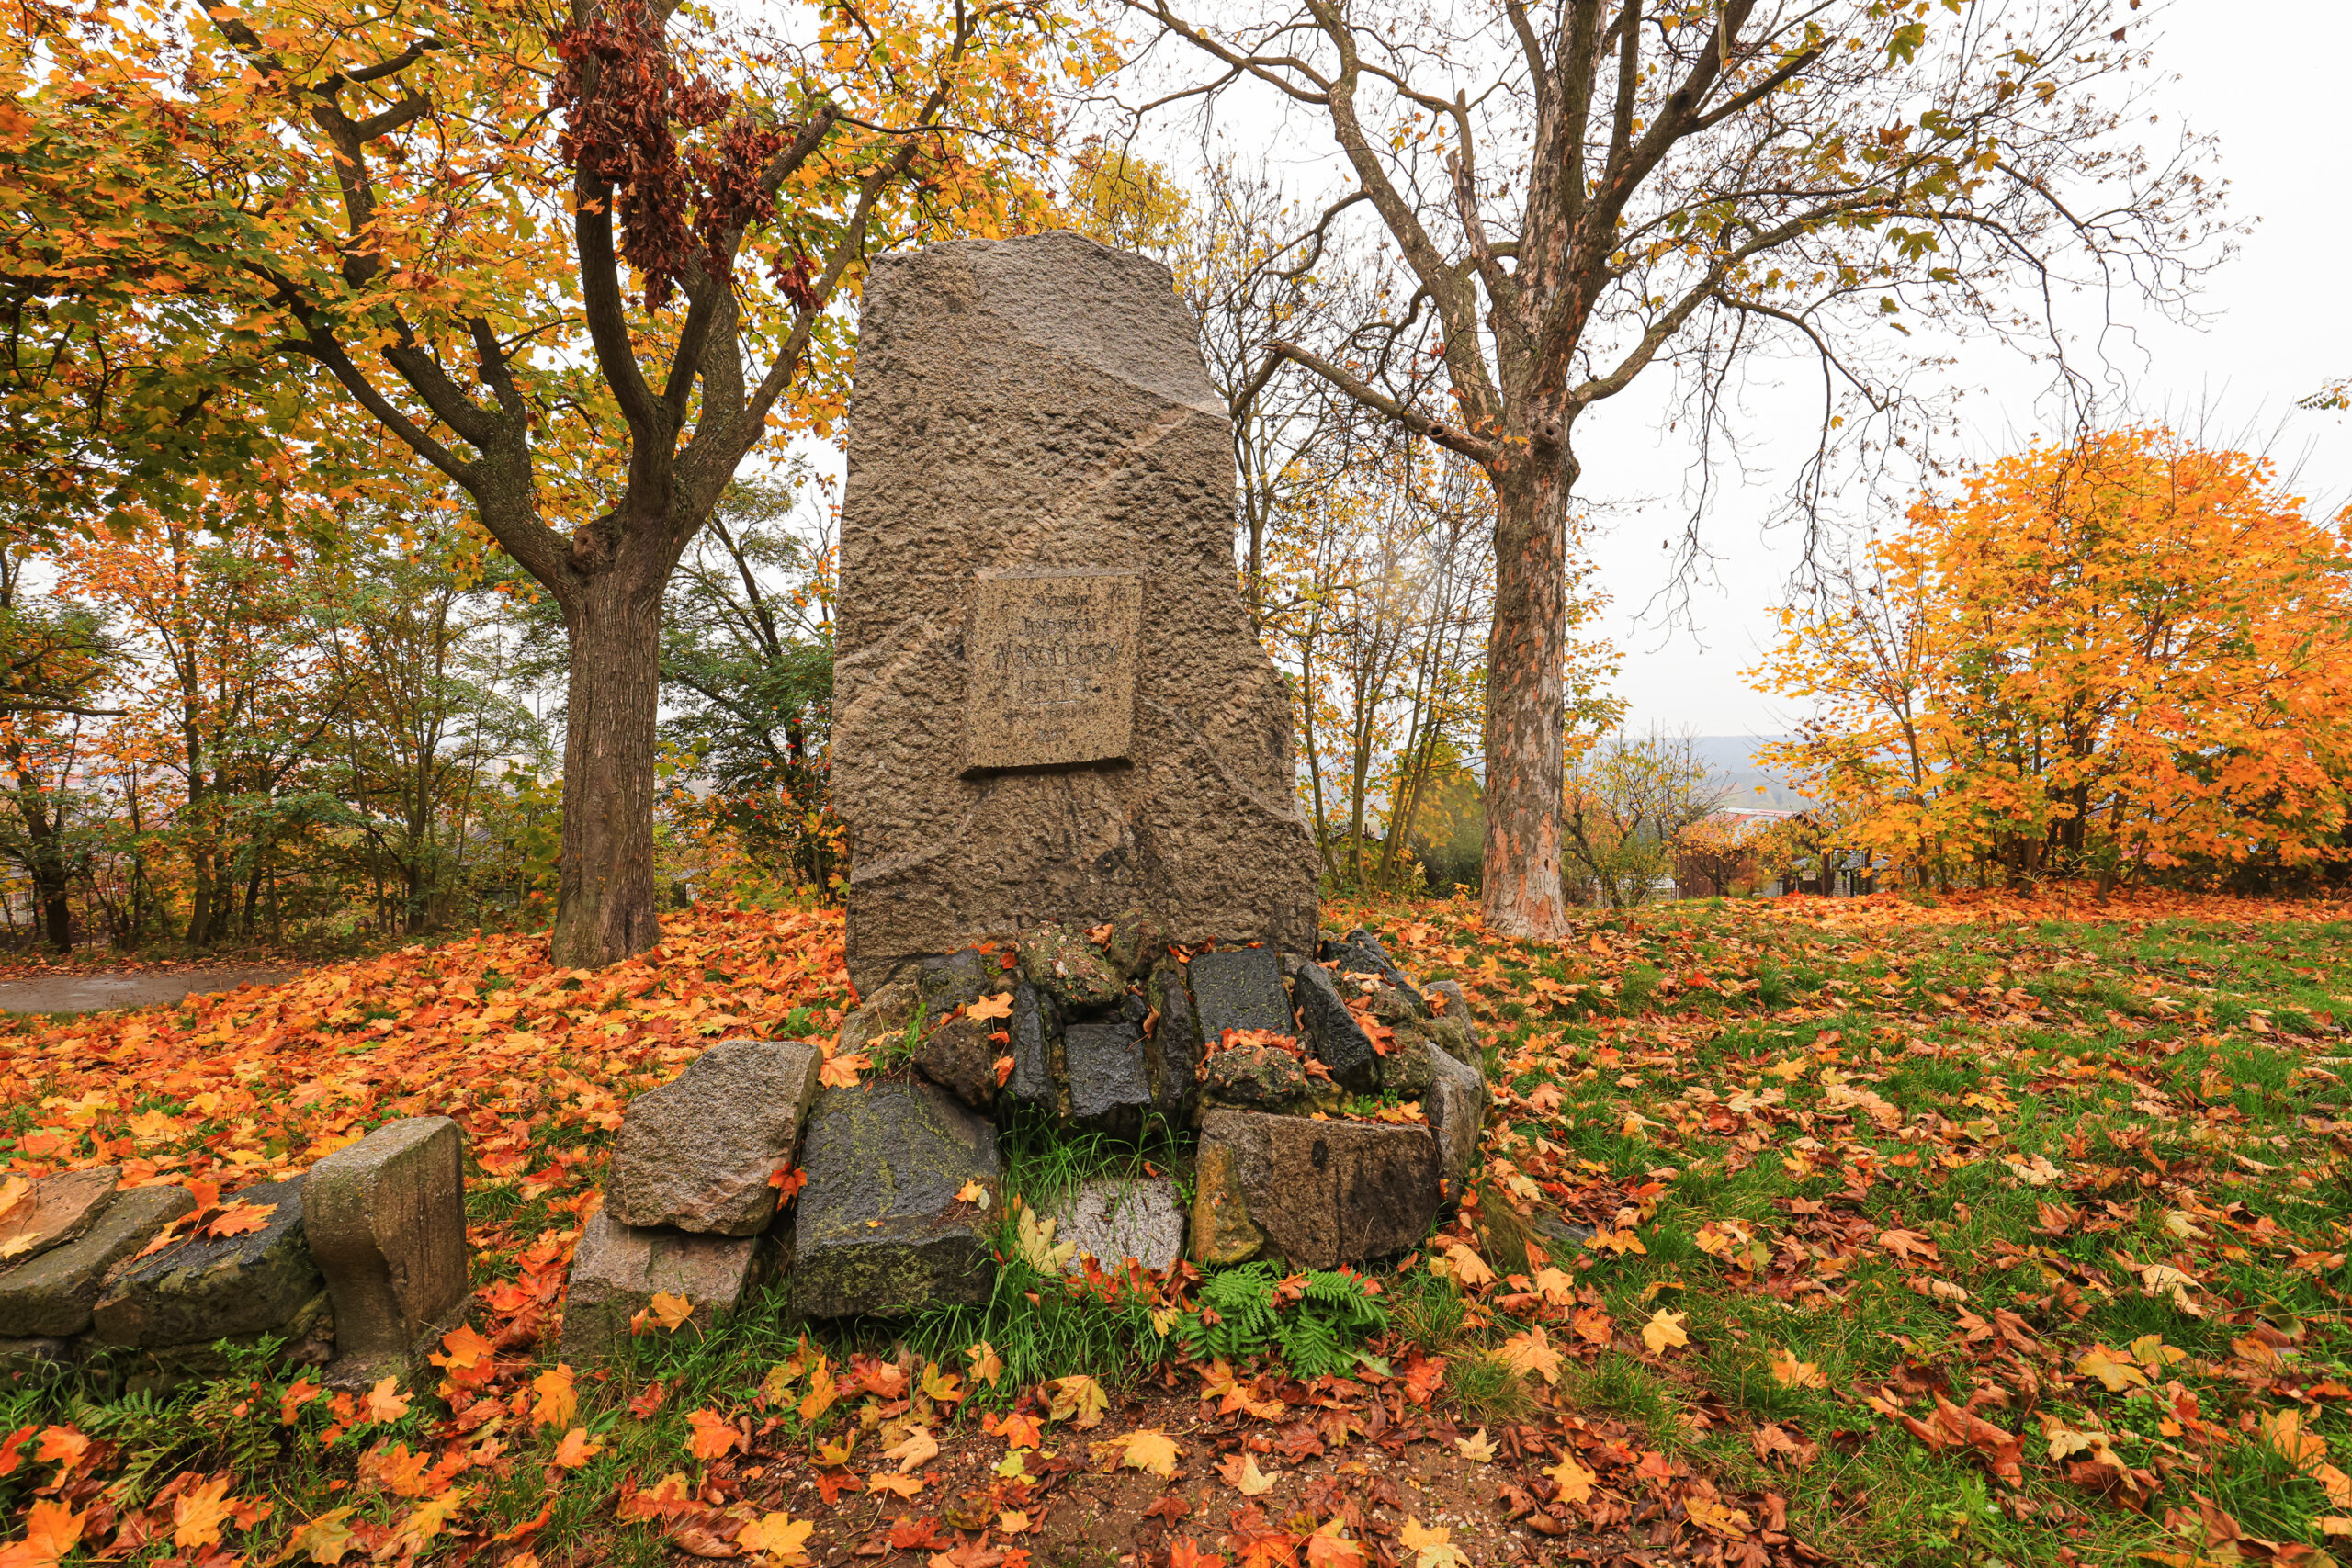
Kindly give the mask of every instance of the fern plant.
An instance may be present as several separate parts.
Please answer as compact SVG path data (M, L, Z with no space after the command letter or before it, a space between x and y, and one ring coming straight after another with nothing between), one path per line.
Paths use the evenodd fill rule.
M1296 1376L1307 1379L1350 1371L1363 1343L1387 1329L1387 1319L1365 1278L1351 1271L1319 1270L1310 1273L1299 1300L1284 1308L1276 1302L1279 1278L1270 1263L1254 1263L1210 1274L1200 1288L1200 1310L1185 1316L1180 1329L1188 1355L1216 1357L1237 1364L1257 1355L1278 1354Z

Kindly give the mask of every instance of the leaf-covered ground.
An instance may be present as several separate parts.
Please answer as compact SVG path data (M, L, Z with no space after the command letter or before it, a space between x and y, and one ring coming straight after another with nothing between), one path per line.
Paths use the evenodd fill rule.
M995 1303L883 1331L815 1336L756 1316L700 1342L650 1322L631 1365L599 1376L557 1366L548 1328L621 1105L726 1033L826 1037L849 999L831 916L705 910L673 919L659 953L593 976L549 970L534 938L473 939L338 966L202 1006L13 1026L0 1036L0 1177L114 1161L132 1179L243 1185L298 1168L386 1119L438 1111L465 1123L480 1308L422 1388L335 1396L270 1371L159 1399L89 1402L77 1388L0 1390L0 1562L651 1562L706 1557L991 1565L1204 1562L1773 1562L2320 1561L2352 1521L2352 1484L2330 1460L2352 1437L2339 1080L2352 909L2171 897L2110 903L2052 896L1668 905L1583 921L1574 941L1546 947L1488 939L1461 903L1327 909L1385 931L1407 968L1466 983L1503 1092L1476 1203L1381 1286L1386 1322L1343 1378L1198 1354L1199 1280L1093 1277L1066 1288L1012 1258Z

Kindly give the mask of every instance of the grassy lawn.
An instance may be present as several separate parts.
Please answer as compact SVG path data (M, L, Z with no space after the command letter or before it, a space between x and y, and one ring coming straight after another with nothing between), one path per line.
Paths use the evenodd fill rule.
M1498 1275L1535 1273L1517 1248L1538 1215L1590 1227L1582 1247L1533 1236L1574 1283L1575 1309L1548 1315L1576 1402L1623 1416L1731 1485L1784 1494L1791 1529L1833 1556L1894 1562L2257 1556L2309 1561L2352 1521L2352 1483L2328 1459L2352 1438L2352 1339L2346 1337L2342 1016L2352 1004L2352 921L2342 908L2177 899L2107 907L1979 897L1932 907L1880 899L1676 904L1592 921L1557 948L1485 940L1462 911L1426 905L1351 911L1399 938L1410 966L1473 987L1508 1102L1490 1129L1485 1199L1464 1237ZM1682 1343L1654 1349L1641 1333L1662 1311ZM1526 1303L1506 1278L1485 1293Z
M589 976L548 970L529 938L477 938L316 971L291 984L147 1013L0 1023L0 1170L116 1162L136 1179L246 1182L282 1176L394 1116L444 1111L466 1123L479 1330L403 1397L332 1395L255 1359L249 1375L156 1398L95 1402L83 1386L0 1383L0 1562L662 1562L697 1552L780 1562L1114 1563L1415 1564L1581 1561L1929 1563L2327 1562L2333 1536L2352 1530L2352 1341L2347 1341L2341 1025L2352 1003L2352 909L2172 897L2099 903L2052 897L1679 904L1583 918L1566 943L1492 940L1461 902L1327 907L1326 925L1379 930L1407 969L1469 989L1498 1092L1475 1202L1379 1280L1376 1308L1266 1278L1263 1318L1202 1310L1242 1289L1228 1276L1080 1281L1030 1269L1010 1215L997 1298L986 1306L815 1333L753 1313L707 1340L650 1332L618 1370L559 1370L550 1336L571 1241L594 1201L619 1109L716 1035L826 1035L847 1001L831 915L697 912L659 954ZM1085 1167L1185 1167L1182 1146L1030 1145L1015 1132L1011 1188L1039 1197ZM1324 1372L1285 1360L1314 1331Z

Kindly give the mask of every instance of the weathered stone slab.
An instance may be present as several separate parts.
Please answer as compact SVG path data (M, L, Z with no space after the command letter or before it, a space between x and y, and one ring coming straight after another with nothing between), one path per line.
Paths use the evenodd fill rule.
M1090 927L1131 909L1148 911L1176 943L1312 945L1317 866L1293 788L1289 701L1247 622L1230 558L1232 473L1227 410L1203 371L1193 322L1159 265L1057 232L1006 242L960 241L876 260L865 286L844 506L831 780L853 841L846 936L851 976L863 991L908 959L1008 938L1043 918ZM1051 741L1041 720L1026 745L984 753L1018 767L966 776L967 748L940 734L939 714L966 709L1012 668L1031 669L1091 717ZM1067 596L1080 581L1103 589L1102 615L1035 615L1008 639L1004 595ZM1132 719L1123 749L1116 742L1117 671L1133 647ZM1016 640L1043 662L992 664ZM1014 575L1077 570L1120 575L1055 580ZM1133 637L1117 596L1134 593Z
M1096 567L1035 570L981 570L975 581L967 649L966 773L1126 761L1130 753L1144 581L1142 573Z
M1079 1271L1079 1259L1091 1256L1105 1269L1114 1269L1132 1260L1155 1272L1171 1266L1183 1253L1186 1225L1172 1178L1142 1178L1130 1180L1105 1178L1085 1182L1052 1207L1056 1241L1077 1246L1069 1271Z
M915 1066L926 1078L953 1094L967 1106L982 1112L992 1110L1000 1090L994 1062L1003 1053L990 1036L999 1024L965 1016L936 1025L925 1037L913 1057Z
M1442 1195L1448 1201L1458 1200L1478 1168L1480 1141L1489 1098L1486 1083L1476 1071L1440 1049L1428 1053L1433 1080L1421 1100L1423 1112L1436 1140L1440 1172L1446 1183Z
M748 1236L764 1229L775 1213L777 1194L770 1179L793 1156L822 1060L815 1046L795 1042L728 1041L708 1048L673 1082L633 1100L628 1108L607 1179L606 1204L618 1223L641 1228L665 1225L695 1233Z
M1468 999L1460 983L1453 980L1442 980L1430 983L1420 988L1430 1010L1432 1019L1456 1020L1471 1030L1475 1040L1476 1027Z
M336 1326L331 1295L322 1289L297 1308L285 1322L259 1331L219 1337L185 1345L112 1348L91 1341L92 1358L119 1380L123 1393L162 1394L191 1382L217 1379L229 1375L235 1368L234 1350L251 1350L266 1338L279 1342L278 1363L285 1367L326 1367L335 1352Z
M119 1175L119 1167L107 1166L58 1173L35 1181L28 1197L0 1220L0 1268L10 1266L79 1237L88 1230L112 1199Z
M318 1161L302 1180L303 1231L333 1301L336 1357L329 1381L344 1386L369 1386L385 1375L403 1375L462 1308L469 1294L461 1130L450 1118L435 1116L395 1121Z
M1115 919L1104 945L1104 956L1122 975L1130 979L1139 978L1169 959L1166 936L1157 920L1146 911L1129 910Z
M1147 1041L1147 1064L1154 1083L1155 1102L1163 1115L1172 1120L1185 1119L1197 1095L1196 1077L1203 1047L1196 1015L1186 984L1184 966L1165 959L1151 972L1145 997L1158 1019Z
M935 1303L976 1303L988 1298L995 1274L988 1225L1001 1190L995 1128L929 1084L868 1082L820 1093L812 1111L800 1161L808 1177L794 1211L794 1307L816 1318L896 1314ZM978 1202L957 1196L973 1181L983 1190Z
M1284 986L1279 953L1262 948L1198 953L1188 965L1192 993L1199 1016L1201 1037L1205 1043L1219 1042L1227 1030L1268 1031L1286 1035L1297 1032L1290 996Z
M0 1337L21 1338L75 1336L87 1330L108 1272L125 1259L135 1257L169 1224L193 1211L195 1201L186 1189L175 1186L134 1188L119 1193L81 1237L0 1272Z
M838 1037L837 1051L845 1055L866 1052L891 1043L902 1034L921 1005L921 998L912 979L901 979L877 985L869 991L862 987L863 1003L844 1019Z
M73 1340L56 1337L38 1337L17 1338L0 1338L0 1381L20 1378L29 1382L58 1375L73 1362L74 1347Z
M1050 995L1025 982L1016 986L1011 1032L1015 1066L1000 1100L1049 1112L1058 1108L1054 1061L1061 1047L1061 1024L1058 1007Z
M1148 1075L1140 1019L1122 1016L1105 1020L1073 1022L1065 1027L1065 1051L1071 1114L1082 1127L1123 1137L1133 1137L1141 1131L1143 1113L1154 1104Z
M244 1189L235 1198L273 1210L261 1230L223 1238L186 1240L111 1277L91 1312L95 1339L108 1345L153 1348L201 1345L221 1338L283 1330L325 1287L305 1239L301 1177ZM117 1206L131 1194L119 1194Z
M1005 989L1009 983L1001 967L990 955L968 949L949 954L923 958L917 970L916 986L928 1021L935 1021L946 1017L960 1006L967 1006L989 992Z
M1081 934L1056 922L1046 922L1023 933L1018 942L1020 969L1025 979L1049 994L1065 1009L1100 1008L1114 1004L1125 992L1125 977Z
M1248 1234L1244 1224L1264 1233L1264 1249L1300 1268L1329 1268L1399 1252L1421 1243L1436 1218L1440 1174L1435 1140L1428 1127L1332 1121L1219 1110L1203 1115L1196 1193L1209 1193L1198 1172L1214 1170L1218 1190L1208 1197L1212 1215L1204 1225L1199 1197L1195 1206L1195 1257L1209 1259L1205 1247L1226 1247Z
M1326 964L1336 961L1340 975L1374 975L1385 985L1408 995L1416 1012L1425 1016L1430 1010L1412 978L1396 966L1379 938L1362 927L1352 929L1340 943L1323 942L1319 955Z
M1252 1221L1234 1148L1227 1144L1204 1142L1199 1146L1195 1168L1195 1195L1188 1230L1188 1243L1193 1259L1203 1266L1224 1266L1246 1261L1257 1256L1266 1244L1266 1233Z
M1409 1023L1396 1028L1385 1055L1378 1057L1378 1073L1383 1092L1403 1102L1419 1102L1432 1089L1435 1079L1433 1058L1446 1055L1433 1047L1425 1034Z
M1311 1052L1340 1087L1356 1093L1374 1093L1379 1086L1378 1055L1370 1038L1348 1010L1329 974L1317 964L1300 964L1294 979L1294 994Z
M1310 1086L1299 1058L1272 1046L1256 1045L1228 1049L1211 1055L1202 1097L1205 1104L1275 1112L1295 1112L1305 1107L1310 1096Z
M577 1244L564 1305L560 1353L575 1367L614 1359L631 1338L630 1319L649 1309L657 1292L683 1298L689 1303L689 1321L708 1329L738 1310L772 1271L777 1250L773 1236L728 1236L628 1226L602 1208L589 1219Z

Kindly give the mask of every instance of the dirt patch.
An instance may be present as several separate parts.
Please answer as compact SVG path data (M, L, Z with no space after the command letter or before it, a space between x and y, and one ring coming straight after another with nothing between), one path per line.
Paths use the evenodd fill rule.
M288 980L302 972L297 967L243 965L172 971L147 969L57 975L0 981L0 1011L24 1014L85 1013L177 1002L189 996L230 991L247 985L263 986Z

